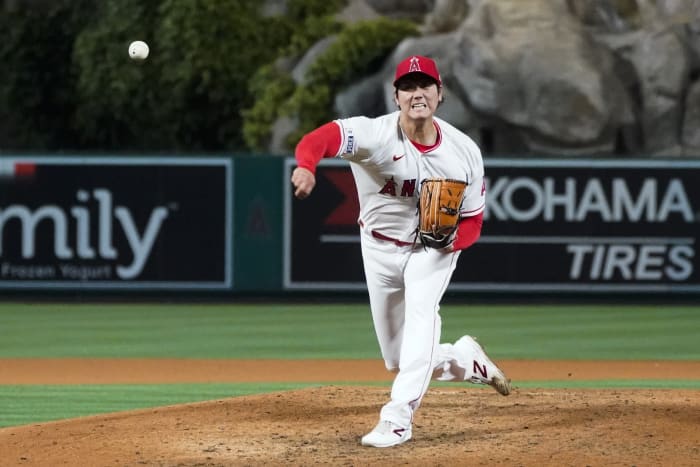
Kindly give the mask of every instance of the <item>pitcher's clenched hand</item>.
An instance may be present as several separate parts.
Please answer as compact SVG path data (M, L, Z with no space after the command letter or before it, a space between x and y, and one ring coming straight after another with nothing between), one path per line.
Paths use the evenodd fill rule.
M295 189L294 195L299 199L303 199L307 197L315 187L315 175L310 170L300 167L294 169L291 177L291 181Z

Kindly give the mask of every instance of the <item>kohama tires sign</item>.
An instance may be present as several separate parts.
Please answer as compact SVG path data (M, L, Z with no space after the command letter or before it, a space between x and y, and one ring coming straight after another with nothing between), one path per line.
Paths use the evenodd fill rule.
M0 288L65 289L195 289L229 289L232 284L231 239L232 160L207 158L89 157L6 158L0 159Z
M449 290L519 292L639 292L643 293L700 292L699 263L696 250L700 234L700 163L691 161L643 160L606 161L598 160L520 160L486 159L487 204L482 235L476 244L462 253ZM359 237L357 196L348 163L337 160L324 160L317 171L317 187L308 199L300 201L288 196L288 224L285 275L285 287L292 289L364 289ZM288 167L290 174L295 162L290 161Z

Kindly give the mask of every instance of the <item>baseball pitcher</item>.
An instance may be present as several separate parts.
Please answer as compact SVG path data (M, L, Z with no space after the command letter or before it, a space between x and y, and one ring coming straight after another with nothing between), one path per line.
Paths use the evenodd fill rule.
M454 343L440 343L441 330L440 303L457 263L461 251L473 244L480 236L485 199L484 168L480 150L468 136L434 114L443 98L442 82L435 62L427 57L414 55L400 62L395 70L394 100L399 110L376 118L358 116L329 122L305 135L295 149L297 165L291 176L295 196L302 199L310 195L315 185L315 168L323 157L339 157L349 161L358 193L360 209L358 223L361 235L361 248L373 322L382 356L388 370L396 372L389 401L382 407L377 426L360 440L363 445L377 447L395 446L411 439L413 417L432 379L444 381L465 381L490 385L506 396L511 392L510 380L491 360L474 338L465 335Z

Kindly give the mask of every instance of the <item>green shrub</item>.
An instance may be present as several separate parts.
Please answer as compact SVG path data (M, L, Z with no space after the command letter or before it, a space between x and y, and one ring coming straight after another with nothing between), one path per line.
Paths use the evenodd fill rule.
M244 124L242 128L243 138L247 147L253 150L260 151L264 149L269 141L271 128L279 114L279 106L282 105L295 88L295 84L290 76L277 70L273 65L266 65L256 72L253 78L249 89L254 100L253 106L243 111Z
M381 18L374 20L359 22L346 28L339 34L337 39L308 69L305 84L298 87L285 109L288 113L298 115L300 120L299 129L288 136L288 145L293 146L303 134L325 122L334 118L332 101L335 95L345 87L379 68L390 52L406 37L418 34L417 26L410 21Z
M158 91L159 61L158 38L152 33L158 20L158 3L135 0L107 0L100 3L93 21L76 38L73 59L74 70L77 78L75 125L79 132L80 142L82 148L100 148L106 150L154 149L168 144L168 139L162 133L153 111L160 98ZM151 50L150 58L143 62L133 62L128 55L128 47L131 41L139 39L147 42Z
M348 26L338 23L333 17L348 0L288 0L284 16L262 17L260 0L102 0L57 0L40 4L16 2L14 8L0 8L0 29L4 33L0 51L4 74L0 84L0 143L3 150L177 151L196 152L263 148L269 139L271 126L281 114L297 117L302 132L332 117L332 97L343 87L379 67L388 53L404 37L417 32L414 24L384 19ZM290 76L270 65L282 56L297 59L320 39L338 33L337 40L309 71L305 85L297 88ZM129 42L137 39L147 41L152 53L143 63L130 60L127 53Z
M284 18L289 22L293 31L288 44L282 52L283 56L296 57L304 53L315 43L323 38L337 33L344 26L334 18L334 14L338 12L347 4L347 0L290 0L287 6L287 13Z
M76 46L76 67L79 77L79 110L77 120L84 146L116 150L163 150L193 152L238 149L243 146L241 109L252 102L247 83L259 67L271 61L288 42L291 29L281 18L262 18L259 13L260 3L256 0L162 0L158 2L144 2L140 0L108 0L101 7L97 20L79 36ZM142 62L132 62L126 53L130 40L144 39L152 49L149 58Z
M253 102L251 106L243 110L242 134L247 149L258 151L264 150L268 144L272 126L277 118L283 114L285 103L295 91L295 85L290 75L281 71L272 63L258 71L248 85ZM287 45L280 50L279 57L288 57L297 58L318 41L342 29L343 25L333 18L332 14L337 12L346 2L345 0L291 0L287 6L288 11L284 18L292 31Z
M243 144L241 110L254 102L247 85L250 79L260 67L274 59L283 45L287 43L291 31L279 17L261 18L258 13L260 3L256 0L164 0L162 9L163 17L158 32L162 48L162 60L167 63L160 80L160 87L167 90L168 98L162 105L161 112L173 138L182 148L211 150L240 148Z
M286 7L287 7L286 17L293 22L303 22L306 18L321 17L326 17L340 11L348 2L348 0L288 0Z
M4 150L36 151L45 150L55 150L76 146L76 133L71 123L74 109L75 78L71 66L74 38L90 19L94 2L86 0L56 0L42 6L17 1L15 8L0 7L0 29L3 39L0 43L0 61L3 70L0 85L0 146Z
M383 18L360 22L341 28L335 41L308 69L305 84L295 87L291 79L280 72L267 72L257 76L256 104L244 112L244 133L247 146L254 150L263 150L268 141L272 125L279 116L295 116L299 122L298 128L287 137L287 145L292 148L302 135L323 123L334 118L333 109L333 102L334 95L348 85L381 67L388 54L406 37L418 34L417 24L406 20L395 20Z

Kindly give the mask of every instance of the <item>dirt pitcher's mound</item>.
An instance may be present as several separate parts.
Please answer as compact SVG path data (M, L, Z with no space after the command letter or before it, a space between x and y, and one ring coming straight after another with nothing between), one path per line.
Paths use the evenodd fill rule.
M388 398L388 388L332 386L112 414L0 429L1 465L26 466L68 465L113 466L345 465L349 466L404 465L428 466L483 465L516 466L687 466L700 464L700 391L680 390L517 390L504 398L487 387L431 388L415 418L413 440L401 446L385 449L360 447L359 437L374 426L379 408Z

